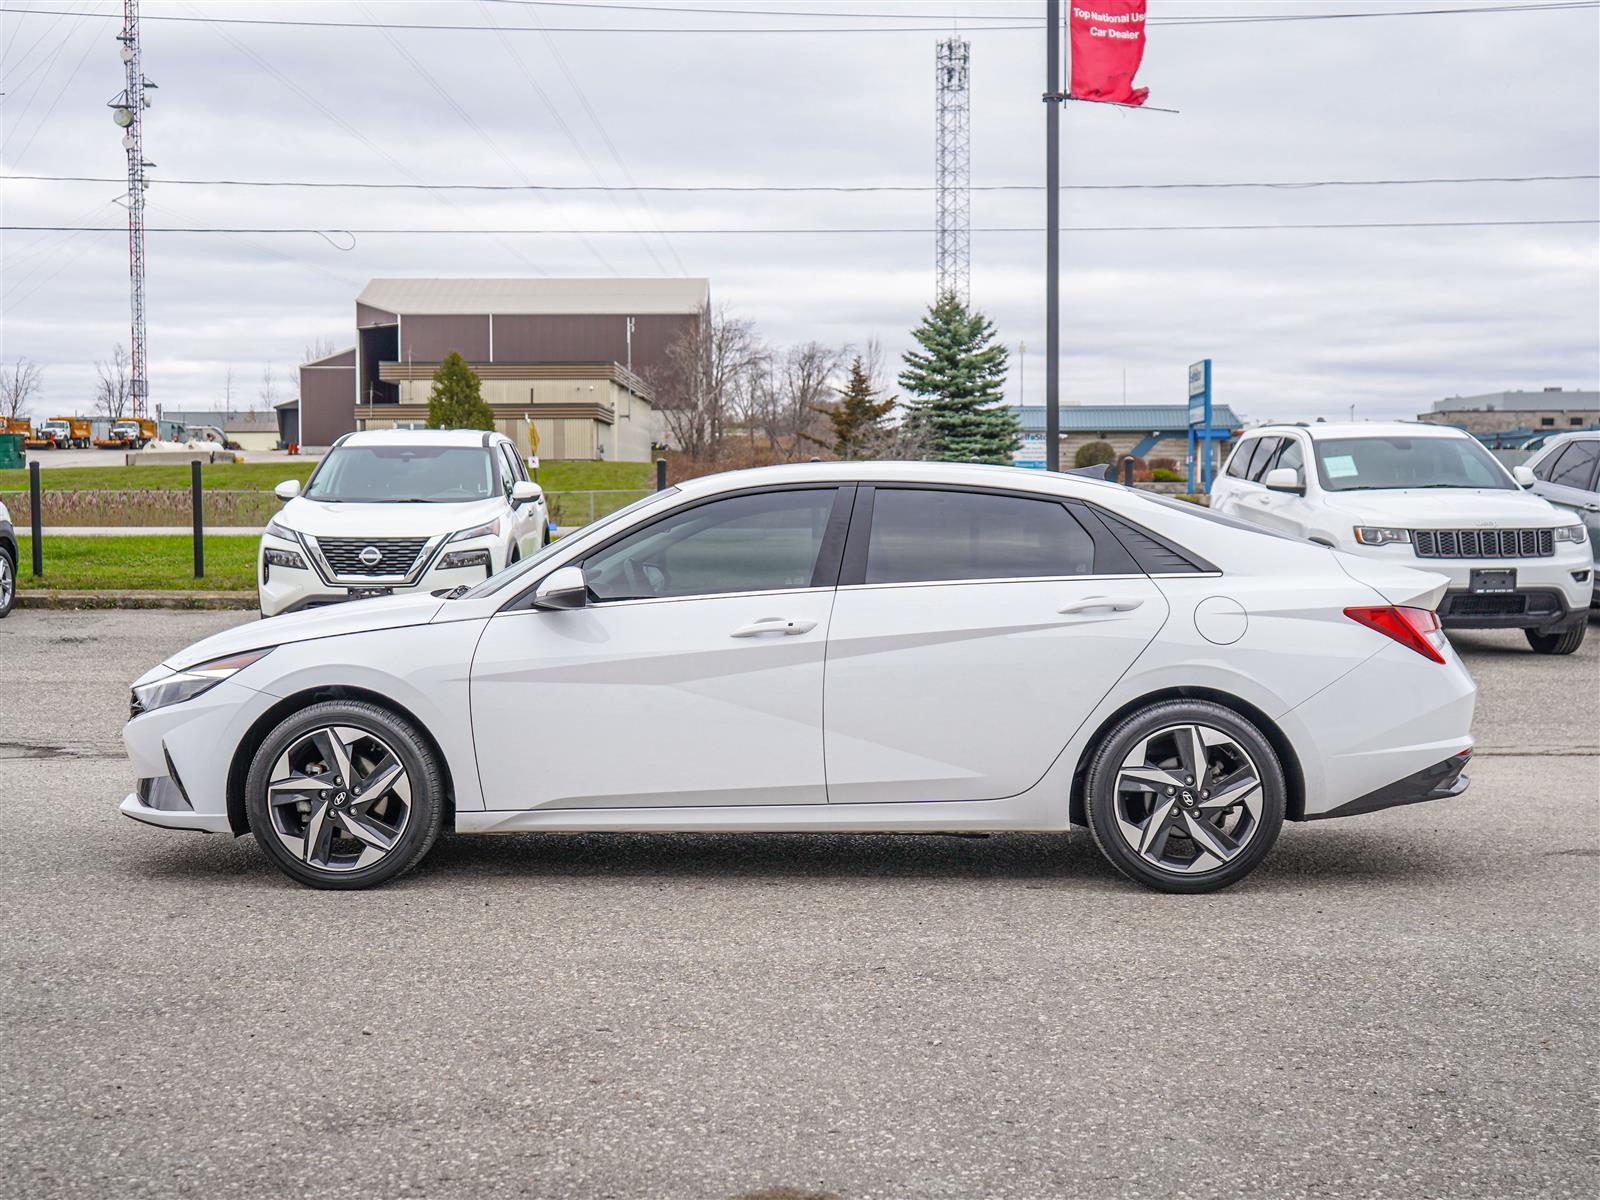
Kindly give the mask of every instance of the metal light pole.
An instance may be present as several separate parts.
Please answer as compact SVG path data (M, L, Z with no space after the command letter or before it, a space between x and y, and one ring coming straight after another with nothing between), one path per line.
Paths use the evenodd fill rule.
M1060 470L1059 360L1060 356L1059 267L1059 135L1061 68L1060 0L1047 0L1047 90L1044 98L1046 105L1046 201L1047 205L1046 288L1045 467L1052 472Z

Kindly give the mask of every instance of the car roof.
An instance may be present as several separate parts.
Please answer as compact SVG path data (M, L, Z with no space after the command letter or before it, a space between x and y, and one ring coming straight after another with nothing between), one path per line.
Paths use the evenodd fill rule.
M1283 434L1296 431L1303 432L1315 440L1358 437L1465 437L1470 435L1457 427L1423 422L1398 421L1386 422L1327 422L1265 425L1246 430L1243 437L1261 433Z
M345 435L337 444L343 446L383 446L406 445L451 446L482 446L497 441L509 440L501 434L478 430L450 430L428 429L419 430L393 429L360 431Z
M1111 493L1124 493L1128 490L1115 483L1084 476L1052 473L1037 469L966 463L895 461L874 461L868 460L801 463L743 469L690 479L677 485L681 494L698 495L745 488L808 483L929 483L1036 492L1084 498Z

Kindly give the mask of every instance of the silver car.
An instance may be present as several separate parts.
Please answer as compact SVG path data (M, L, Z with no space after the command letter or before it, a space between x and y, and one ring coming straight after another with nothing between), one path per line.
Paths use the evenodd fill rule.
M1533 472L1536 480L1531 489L1554 505L1579 513L1587 528L1595 565L1589 574L1595 590L1592 605L1600 605L1600 429L1569 433L1550 440L1525 463Z

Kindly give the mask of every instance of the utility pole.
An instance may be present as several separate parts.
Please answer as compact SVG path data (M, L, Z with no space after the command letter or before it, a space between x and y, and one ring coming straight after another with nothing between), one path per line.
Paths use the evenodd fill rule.
M1045 411L1046 471L1060 470L1059 360L1060 356L1059 263L1059 182L1060 166L1059 126L1061 98L1061 23L1060 0L1047 0L1047 89L1044 98L1046 105L1046 219L1047 229L1046 242L1046 350Z
M146 417L148 397L148 374L146 345L144 193L148 186L144 170L155 165L144 160L142 146L142 114L151 105L146 91L157 86L142 75L140 51L138 0L124 0L124 24L118 36L126 75L125 90L110 103L115 124L124 130L123 145L127 155L128 189L126 200L129 232L131 322L130 385L133 417Z
M964 306L970 306L970 95L969 80L970 42L954 36L936 44L937 147L936 152L937 216L936 266L938 299L954 294Z

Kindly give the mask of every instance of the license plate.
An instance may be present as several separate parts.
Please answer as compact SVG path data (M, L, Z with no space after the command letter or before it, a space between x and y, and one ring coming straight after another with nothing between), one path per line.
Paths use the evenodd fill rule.
M1516 569L1473 569L1470 573L1470 591L1474 593L1499 593L1516 591Z
M372 598L392 595L395 589L388 587L355 587L348 589L350 599Z

